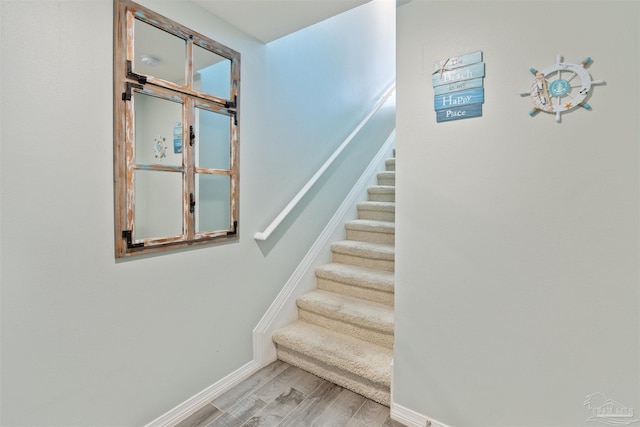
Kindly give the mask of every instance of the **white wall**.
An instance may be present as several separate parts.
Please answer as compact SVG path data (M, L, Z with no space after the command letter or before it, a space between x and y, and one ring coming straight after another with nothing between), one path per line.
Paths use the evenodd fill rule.
M599 424L585 421L591 414L583 404L587 394L599 392L639 413L639 183L639 3L635 1L614 2L534 1L413 1L397 9L397 178L395 403L451 426L579 426ZM484 117L436 124L430 73L434 61L482 49L486 66ZM541 69L554 63L559 53L569 62L579 62L589 55L595 60L588 69L594 79L605 79L606 85L593 87L592 111L580 110L564 114L560 125L547 113L529 117L530 99L518 96L534 80L529 67Z
M314 189L314 199L305 200L272 239L259 245L251 237L266 225L349 133L383 89L394 79L393 2L377 1L291 36L312 45L305 48L284 40L265 46L189 2L144 0L144 4L242 53L240 238L240 242L116 261L113 246L112 81L112 0L41 1L2 1L1 174L2 393L1 424L6 426L97 425L137 426L145 424L249 362L252 357L252 331L297 264L383 140L349 150L335 168Z

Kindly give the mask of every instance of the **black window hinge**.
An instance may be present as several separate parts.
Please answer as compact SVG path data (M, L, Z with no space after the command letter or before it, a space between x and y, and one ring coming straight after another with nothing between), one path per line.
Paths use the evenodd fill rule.
M237 108L237 95L234 95L234 100L232 101L226 101L225 103L225 107L226 109L233 108L233 109Z
M125 92L122 93L122 100L125 101L130 101L132 97L132 88L141 89L143 89L143 86L141 85L129 82L126 82L126 88Z
M233 116L234 120L234 125L238 126L237 109L237 95L234 95L234 97L233 101L226 101L225 104L225 108L229 114Z
M144 246L144 243L133 243L132 240L132 231L130 230L123 230L122 232L122 236L126 241L127 247L128 249L139 248Z
M194 198L194 194L192 193L190 193L189 198L190 199L189 203L190 207L189 210L192 215L195 211L195 208L196 202Z
M131 61L127 60L126 63L126 74L127 78L138 81L138 83L143 84L143 85L147 83L147 77L133 72L133 69Z
M195 141L195 134L193 126L190 126L190 146L193 146Z
M237 233L238 222L237 220L233 222L233 230L227 232L227 236L236 235Z

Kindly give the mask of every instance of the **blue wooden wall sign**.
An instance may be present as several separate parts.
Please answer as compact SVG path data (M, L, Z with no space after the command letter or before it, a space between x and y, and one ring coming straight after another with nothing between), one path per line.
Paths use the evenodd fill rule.
M439 122L455 120L468 118L473 117L478 117L482 115L482 103L477 103L466 106L449 108L441 110L436 111L436 121Z
M476 88L467 90L452 92L434 96L434 108L436 111L449 108L464 106L471 104L480 104L484 102L484 88Z
M482 61L482 52L478 51L467 54L442 60L434 63L434 70L432 74L432 85L434 89L434 109L436 113L436 121L440 122L463 119L482 116L482 105L484 101L484 91L483 84L485 73L485 65Z
M434 95L439 95L450 92L458 90L463 90L475 88L479 88L483 87L483 78L474 78L474 79L459 81L454 83L450 83L434 87Z

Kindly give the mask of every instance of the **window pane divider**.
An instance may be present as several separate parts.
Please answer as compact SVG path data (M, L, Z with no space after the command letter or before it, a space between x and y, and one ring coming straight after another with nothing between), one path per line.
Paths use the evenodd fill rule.
M233 171L231 170L226 169L206 168L196 167L194 171L198 174L225 175L229 176L233 175Z
M232 101L225 99L190 88L183 86L158 78L141 73L140 75L147 77L147 83L157 87L166 89L174 93L178 93L192 97L202 101L198 102L198 107L202 106L208 109L213 109L224 110L215 112L224 112L229 109L225 106Z
M154 238L144 238L135 240L134 243L143 243L145 246L150 245L158 245L176 243L180 243L184 241L184 235L177 235L173 236L166 236Z
M199 201L196 196L194 167L195 161L195 147L188 142L190 140L188 127L183 125L183 155L185 171L183 175L183 188L185 189L183 195L184 199L183 204L183 221L184 231L187 240L193 240L195 236L195 222L194 217L195 213L192 210L190 205L191 199L195 199L197 204ZM187 98L183 112L183 123L195 123L195 103L193 99Z
M184 171L183 166L173 165L147 164L149 163L137 163L132 166L133 169L138 170L162 171L171 172L176 172L183 173Z

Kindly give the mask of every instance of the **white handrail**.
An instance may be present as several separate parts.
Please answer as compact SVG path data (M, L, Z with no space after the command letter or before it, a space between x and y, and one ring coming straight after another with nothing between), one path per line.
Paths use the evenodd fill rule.
M263 232L258 232L254 235L254 239L263 241L268 239L272 233L295 207L306 194L310 188L314 185L326 170L330 167L333 162L371 118L382 106L395 90L395 83L393 83L370 112L367 115L349 135L329 158L314 175L296 195L276 218L271 223Z

